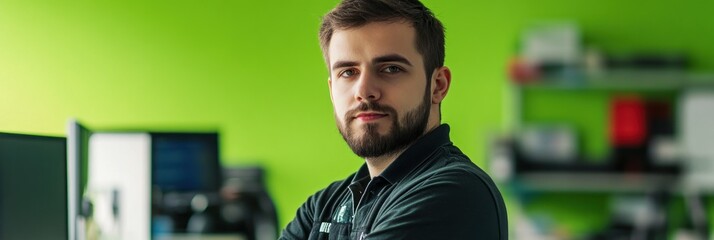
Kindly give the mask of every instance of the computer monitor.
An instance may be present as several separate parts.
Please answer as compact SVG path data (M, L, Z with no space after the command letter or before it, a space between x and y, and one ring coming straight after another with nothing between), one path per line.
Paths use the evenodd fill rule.
M190 224L200 222L196 216L203 215L209 216L214 214L221 201L218 193L222 184L222 172L219 160L218 133L208 133L187 132L171 133L160 133L152 132L151 136L152 142L151 165L153 197L155 203L152 207L152 231L156 237L164 233L177 232L200 232L213 230L213 226L201 224ZM200 210L192 207L191 202L195 199L203 199L205 207ZM161 227L166 221L170 222L167 228Z
M196 193L213 192L217 192L221 185L221 170L219 161L218 138L218 133L151 133L152 141L152 185L163 192Z
M67 171L67 188L68 196L67 200L68 218L68 232L69 240L81 240L85 239L86 230L85 222L88 216L91 215L91 205L86 198L85 194L87 190L89 161L89 139L92 134L90 130L75 119L70 119L67 124L67 163L66 167Z
M65 166L66 162L66 138L4 133L0 133L0 239L66 239L67 233L67 191Z

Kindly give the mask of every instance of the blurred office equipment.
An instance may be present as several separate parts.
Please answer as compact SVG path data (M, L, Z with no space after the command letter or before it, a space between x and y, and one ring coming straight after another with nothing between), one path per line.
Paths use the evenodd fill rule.
M664 192L655 192L655 193L643 195L636 194L630 195L620 195L616 196L611 199L611 211L610 222L605 229L589 238L593 240L624 239L659 240L667 239L666 235L667 231L668 215L666 207L669 201L669 195Z
M569 127L560 125L551 125L549 126L532 126L524 127L520 132L518 138L518 146L524 155L529 156L528 161L547 163L558 163L565 164L577 159L578 152L577 143L577 135L573 129Z
M237 167L223 168L224 180L221 195L223 202L220 212L222 223L221 231L228 232L243 232L247 240L270 240L278 238L279 227L275 205L268 192L265 182L265 172L262 167L256 166L251 167Z
M88 228L88 239L127 239L146 240L151 239L151 168L151 139L148 133L117 133L95 132L91 137L89 147L90 160L88 189L87 193L93 204L93 211L91 224Z
M521 39L521 53L527 64L535 66L541 76L548 76L554 74L567 74L567 70L577 67L580 63L581 59L581 34L579 28L575 23L564 21L558 22L542 22L534 24L523 32Z
M90 239L271 239L277 238L277 224L274 206L265 189L262 168L232 168L224 172L220 163L219 138L216 132L207 132L95 131L89 141L89 180L87 194L92 201L93 211L90 227L87 231Z
M67 185L68 236L69 240L80 240L87 239L87 225L91 222L92 208L91 200L87 197L87 186L89 179L89 142L92 132L78 121L75 119L70 119L67 123L66 167L67 176L65 181Z
M714 127L711 126L714 121L714 89L693 89L686 92L681 99L682 143L683 150L689 160L686 167L687 175L686 182L694 191L714 191L714 159L714 148L711 143L714 136Z
M709 144L714 136L710 126L714 119L714 82L702 81L696 76L658 81L654 86L643 82L606 85L563 86L556 83L531 84L514 87L518 98L534 99L552 94L554 99L569 97L574 102L582 99L584 105L597 101L602 108L584 112L582 116L572 116L578 106L574 104L564 104L558 107L563 111L546 111L547 115L528 108L533 106L521 99L517 101L519 131L511 141L501 141L492 151L499 152L510 149L510 152L498 154L509 158L513 171L511 179L505 181L513 184L520 202L526 207L543 194L577 194L609 196L612 207L605 227L588 235L580 234L578 238L593 239L679 239L708 239L711 235L708 199L714 192L714 155ZM584 152L582 148L568 160L561 159L560 155L544 154L553 152L550 140L556 137L541 137L537 144L522 144L532 134L532 126L551 126L555 124L575 126L576 136L586 137L588 130L583 128L583 119L602 119L602 133L608 150L602 157L594 157ZM672 213L669 209L680 204L681 200L673 201L668 199L684 199L684 212ZM576 139L579 144L587 145L586 139ZM543 221L537 217L523 221ZM683 222L670 219L684 219ZM601 116L595 111L603 111Z
M95 220L101 236L108 236L115 239L150 239L171 236L175 233L209 233L215 230L217 211L220 201L218 194L221 177L218 159L218 135L214 133L187 133L119 132L96 132L92 137L90 147L91 156L90 187L95 203Z
M251 240L277 239L278 226L275 206L267 191L264 181L264 170L259 167L240 167L222 168L219 161L218 134L214 133L151 133L152 147L152 175L153 199L152 212L154 220L154 233L160 235L169 229L157 229L161 226L170 226L172 234L198 234L198 236L222 235L226 236L239 235L244 239Z
M499 178L514 194L524 215L518 217L524 232L555 239L706 239L711 238L709 207L714 190L714 154L711 144L714 133L710 125L714 120L714 74L692 73L688 68L691 64L688 56L673 50L608 53L590 45L586 50L583 42L572 44L567 41L583 41L574 33L578 30L555 25L538 34L542 26L526 30L522 36L519 56L514 58L527 60L511 62L508 70L511 78L513 131L509 136L492 140L490 155L496 168ZM581 219L590 229L571 224L568 219L580 214L592 214ZM566 62L564 55L579 59ZM532 239L525 235L517 235L516 239ZM571 199L592 201L580 204ZM551 211L543 211L543 206L549 206ZM549 43L532 44L541 40ZM541 50L549 53L535 55ZM533 52L533 45L541 49Z
M62 137L53 137L5 133L0 133L0 239L66 239L68 230L67 205L66 140Z
M618 96L611 100L610 113L610 142L613 149L613 162L619 170L626 172L641 172L645 171L646 165L645 152L645 141L647 137L647 116L645 108L645 101L637 96Z
M579 69L583 62L582 39L581 33L578 25L573 22L567 21L545 21L533 24L522 32L520 39L520 55L511 60L509 64L509 72L510 80L519 84L524 84L552 78L568 79L569 82L578 83L580 73Z
M167 232L192 233L207 233L216 231L218 211L221 203L219 196L222 176L219 158L218 133L150 133L151 139L151 173L153 197L152 216L169 220L172 228ZM155 229L151 231L159 235L163 230Z

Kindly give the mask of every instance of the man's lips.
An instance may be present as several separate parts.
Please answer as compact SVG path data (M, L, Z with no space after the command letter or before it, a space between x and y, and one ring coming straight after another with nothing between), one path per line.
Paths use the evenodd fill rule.
M355 118L359 119L363 121L370 121L379 119L387 116L387 114L381 113L371 112L367 112L369 113L361 113L357 114Z

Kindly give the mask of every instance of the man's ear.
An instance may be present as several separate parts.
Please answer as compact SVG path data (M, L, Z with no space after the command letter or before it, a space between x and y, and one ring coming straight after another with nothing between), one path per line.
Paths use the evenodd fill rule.
M435 70L434 75L432 79L432 104L440 104L446 96L448 92L450 86L451 80L451 73L448 67L443 66Z

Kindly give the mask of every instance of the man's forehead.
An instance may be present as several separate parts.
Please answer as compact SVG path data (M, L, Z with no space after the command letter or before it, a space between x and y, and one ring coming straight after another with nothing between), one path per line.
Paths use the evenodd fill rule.
M414 29L410 24L403 22L374 22L363 26L345 29L336 29L333 33L332 38L328 47L328 60L331 64L337 61L367 61L379 56L394 55L400 55L412 61L421 60L416 58L421 58L417 51L415 38L416 34Z

